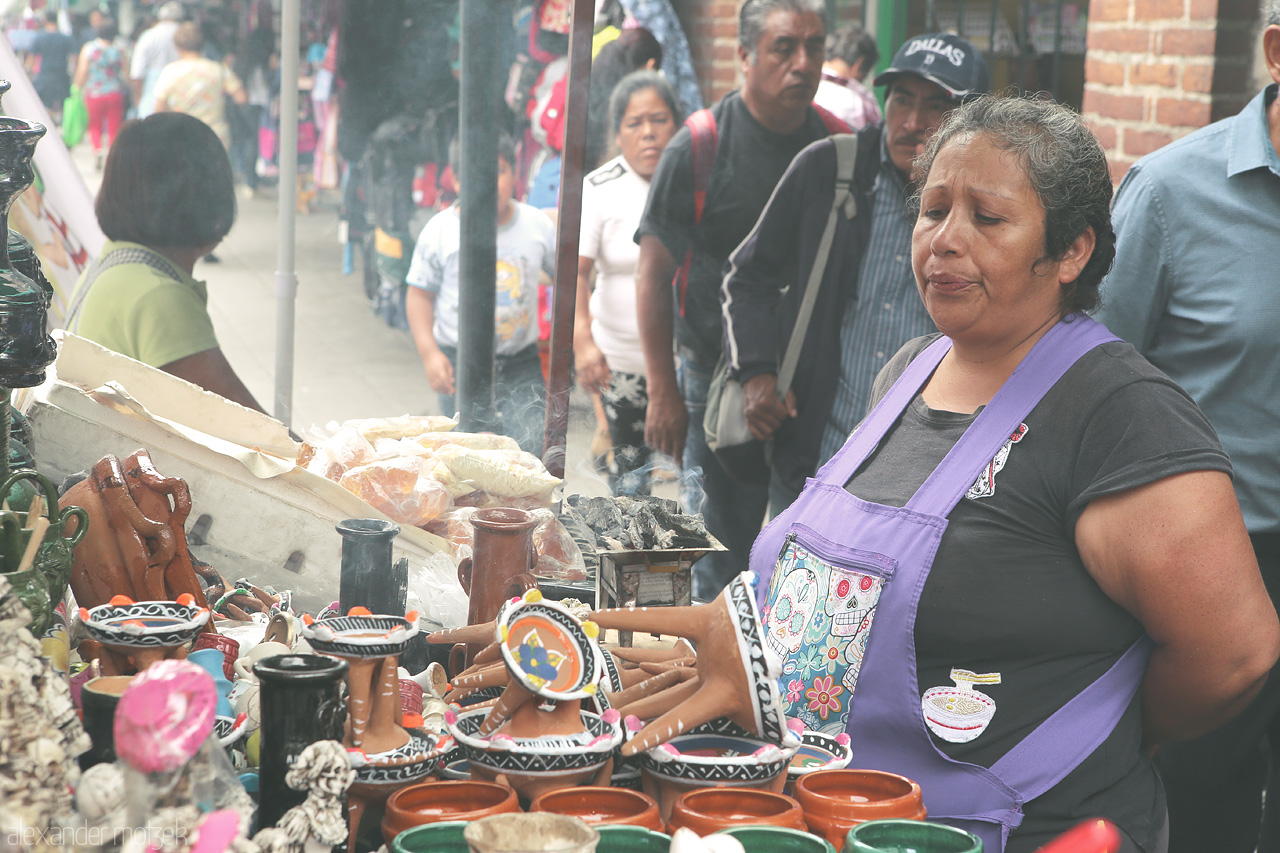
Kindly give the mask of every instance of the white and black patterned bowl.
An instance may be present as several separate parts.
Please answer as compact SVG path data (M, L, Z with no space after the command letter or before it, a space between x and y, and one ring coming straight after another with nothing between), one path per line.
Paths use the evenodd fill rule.
M581 738L547 737L532 739L517 739L501 735L482 737L475 735L489 710L484 708L447 716L449 728L472 767L480 766L497 773L552 776L594 769L602 766L623 739L619 716L615 710L600 716L584 710L579 713L588 733Z
M405 651L418 631L418 626L403 617L384 615L350 615L330 617L318 620L303 628L303 636L315 652L329 655L354 658L377 658L398 655Z
M756 785L770 782L784 772L799 748L798 742L785 746L764 742L724 717L698 727L642 754L640 760L643 770L657 776L677 781L701 783L707 785Z
M128 604L103 604L89 610L83 622L91 638L107 645L134 648L170 648L184 645L192 641L209 620L211 611L194 604L181 604L175 601L136 601Z
M507 669L528 690L554 702L593 698L599 691L604 672L601 650L596 640L599 628L593 623L580 621L558 602L544 600L540 592L533 590L525 594L524 598L504 608L498 618L499 647Z
M801 776L818 770L833 769L844 769L850 763L852 755L850 740L848 734L832 735L814 731L805 731L802 736L802 743L788 766L788 777L793 780Z
M439 767L442 760L454 747L453 737L446 735L440 736L410 731L410 740L404 745L394 750L364 757L363 762L356 765L356 783L381 786L390 785L400 786L424 778Z
M788 730L777 682L781 674L781 662L765 644L763 626L750 582L752 577L747 571L730 580L726 590L730 614L737 635L745 669L749 680L758 730L764 742L783 745L787 748L798 746L799 740Z

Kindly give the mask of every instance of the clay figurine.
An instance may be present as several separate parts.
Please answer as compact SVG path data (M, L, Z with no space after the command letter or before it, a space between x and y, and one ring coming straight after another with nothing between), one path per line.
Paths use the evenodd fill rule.
M603 628L679 636L691 640L698 651L690 673L679 661L672 661L643 691L649 695L622 704L618 710L652 721L622 747L622 756L629 757L644 752L714 718L725 717L766 743L781 745L792 737L787 730L777 685L781 663L767 651L748 572L733 579L713 602L704 605L647 608L635 607L595 611L590 617Z
M347 840L348 828L344 812L343 799L356 777L345 748L335 741L318 741L307 746L298 757L286 776L286 782L291 789L307 791L305 802L285 812L274 827L260 830L253 840L264 853L324 853Z

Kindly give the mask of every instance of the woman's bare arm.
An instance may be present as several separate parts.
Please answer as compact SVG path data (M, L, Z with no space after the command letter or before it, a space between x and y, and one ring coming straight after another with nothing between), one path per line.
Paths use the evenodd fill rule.
M215 347L183 358L160 367L166 372L183 379L241 405L261 412L265 412L239 378L219 348Z
M1229 477L1221 472L1198 471L1177 475L1092 501L1076 523L1076 543L1087 569L1107 595L1135 616L1156 644L1142 687L1145 742L1149 745L1195 737L1225 723L1241 711L1261 687L1280 652L1280 622L1263 583Z

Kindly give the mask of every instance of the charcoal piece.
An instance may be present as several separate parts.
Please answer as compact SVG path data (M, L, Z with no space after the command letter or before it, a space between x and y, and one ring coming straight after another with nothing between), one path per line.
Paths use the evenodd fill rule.
M680 513L680 509L677 501L657 496L648 495L644 496L637 496L638 499L647 503L654 512L655 516L658 516L660 510L670 515L675 515Z
M626 521L620 509L614 502L607 498L593 498L588 501L584 515L584 521L602 538L609 538L621 540L625 538Z
M655 548L657 523L653 512L648 506L640 502L636 502L639 506L638 510L631 515L627 530L635 549L646 550Z
M620 539L602 536L600 540L607 550L619 551L630 550L629 541L625 542Z
M672 544L667 547L675 548L691 548L710 547L710 541L702 516L668 511L664 508L656 508L653 512L656 524L672 533Z

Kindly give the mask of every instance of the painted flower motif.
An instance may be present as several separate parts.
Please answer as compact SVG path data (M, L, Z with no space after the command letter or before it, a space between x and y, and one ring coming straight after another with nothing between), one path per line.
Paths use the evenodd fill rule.
M831 712L838 713L842 710L842 703L838 697L844 692L844 687L834 684L831 676L814 678L813 686L805 692L805 696L809 701L808 710L817 712L822 720L826 720Z
M802 648L798 662L802 678L807 680L810 676L826 670L826 659L823 653L823 649L812 645Z
M825 613L820 609L813 614L805 636L806 643L822 643L827 639L829 634L828 625L829 620Z
M795 703L801 700L804 687L804 682L798 679L792 679L787 686L786 699L788 703Z
M822 653L825 662L825 666L828 673L834 673L835 669L841 662L844 650L841 646L839 642L833 639L828 641L823 648Z

